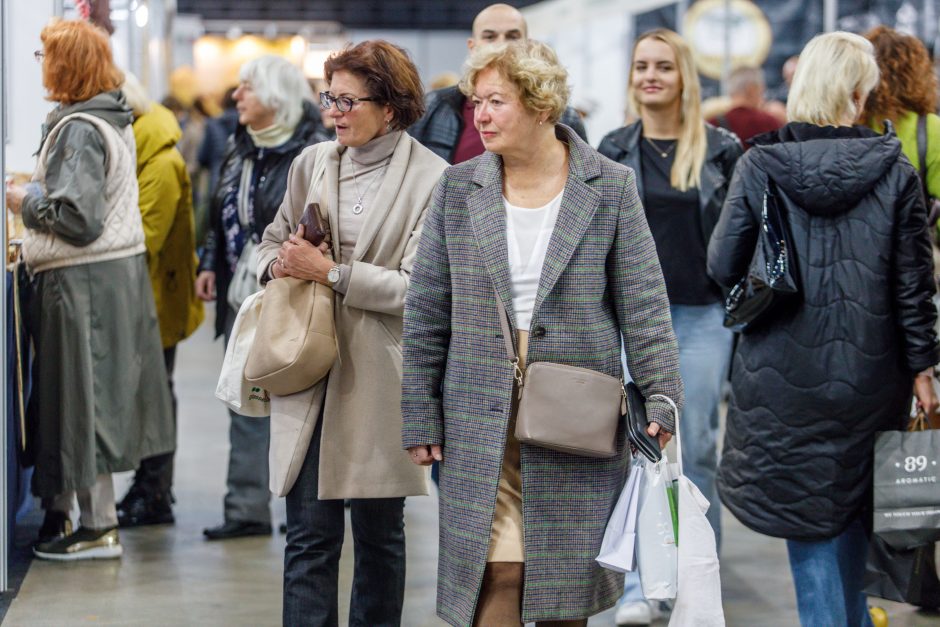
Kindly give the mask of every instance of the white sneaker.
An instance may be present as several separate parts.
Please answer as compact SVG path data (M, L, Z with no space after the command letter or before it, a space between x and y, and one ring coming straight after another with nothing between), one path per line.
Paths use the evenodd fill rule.
M615 615L615 621L617 626L626 625L649 625L652 621L654 617L654 609L651 603L644 600L627 602L618 605Z

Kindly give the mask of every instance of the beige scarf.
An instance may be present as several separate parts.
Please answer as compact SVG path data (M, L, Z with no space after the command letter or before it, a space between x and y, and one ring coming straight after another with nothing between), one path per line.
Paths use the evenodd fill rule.
M296 127L287 127L276 123L263 129L255 130L248 126L245 127L255 146L259 148L271 148L282 145L290 139L294 132Z

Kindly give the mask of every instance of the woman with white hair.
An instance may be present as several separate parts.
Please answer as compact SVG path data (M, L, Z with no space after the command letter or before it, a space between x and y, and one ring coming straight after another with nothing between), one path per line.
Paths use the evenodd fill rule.
M903 428L913 395L929 415L938 407L931 381L938 354L931 255L924 202L918 176L890 127L884 137L863 126L854 126L879 73L870 41L853 34L838 32L816 36L802 51L787 106L789 123L777 132L760 136L739 162L708 250L708 272L727 289L746 274L760 235L762 204L775 201L786 221L800 297L741 335L732 368L732 392L718 480L722 501L743 524L760 533L786 539L802 625L871 625L862 588L867 548L865 521L870 519L873 446L876 432Z
M197 296L206 301L217 300L216 335L225 335L227 342L244 293L237 297L229 294L232 280L240 264L255 272L251 250L260 241L265 229L275 217L284 197L289 169L295 157L307 146L327 138L309 86L300 69L281 57L267 55L246 63L240 70L240 83L234 94L240 123L229 143L222 164L218 181L210 200L210 226L196 283ZM270 495L268 483L268 462L269 422L231 412L230 450L223 524L204 530L205 537L212 540L271 533Z

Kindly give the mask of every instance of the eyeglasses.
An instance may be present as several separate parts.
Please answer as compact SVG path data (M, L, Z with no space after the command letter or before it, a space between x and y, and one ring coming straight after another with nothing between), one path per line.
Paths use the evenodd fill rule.
M42 62L44 58L45 54L43 50L36 50L33 54L37 62Z
M320 92L320 108L325 111L329 110L335 103L337 110L344 113L351 111L354 105L359 102L367 101L369 102L380 101L380 99L375 97L367 97L355 98L347 96L334 96L328 92Z

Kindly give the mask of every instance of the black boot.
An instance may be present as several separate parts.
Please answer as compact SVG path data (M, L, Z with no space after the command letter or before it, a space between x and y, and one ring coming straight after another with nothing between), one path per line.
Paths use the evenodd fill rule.
M172 498L169 494L161 493L149 493L134 486L128 492L118 506L118 526L124 528L148 525L167 524L173 524L175 520L172 510Z

